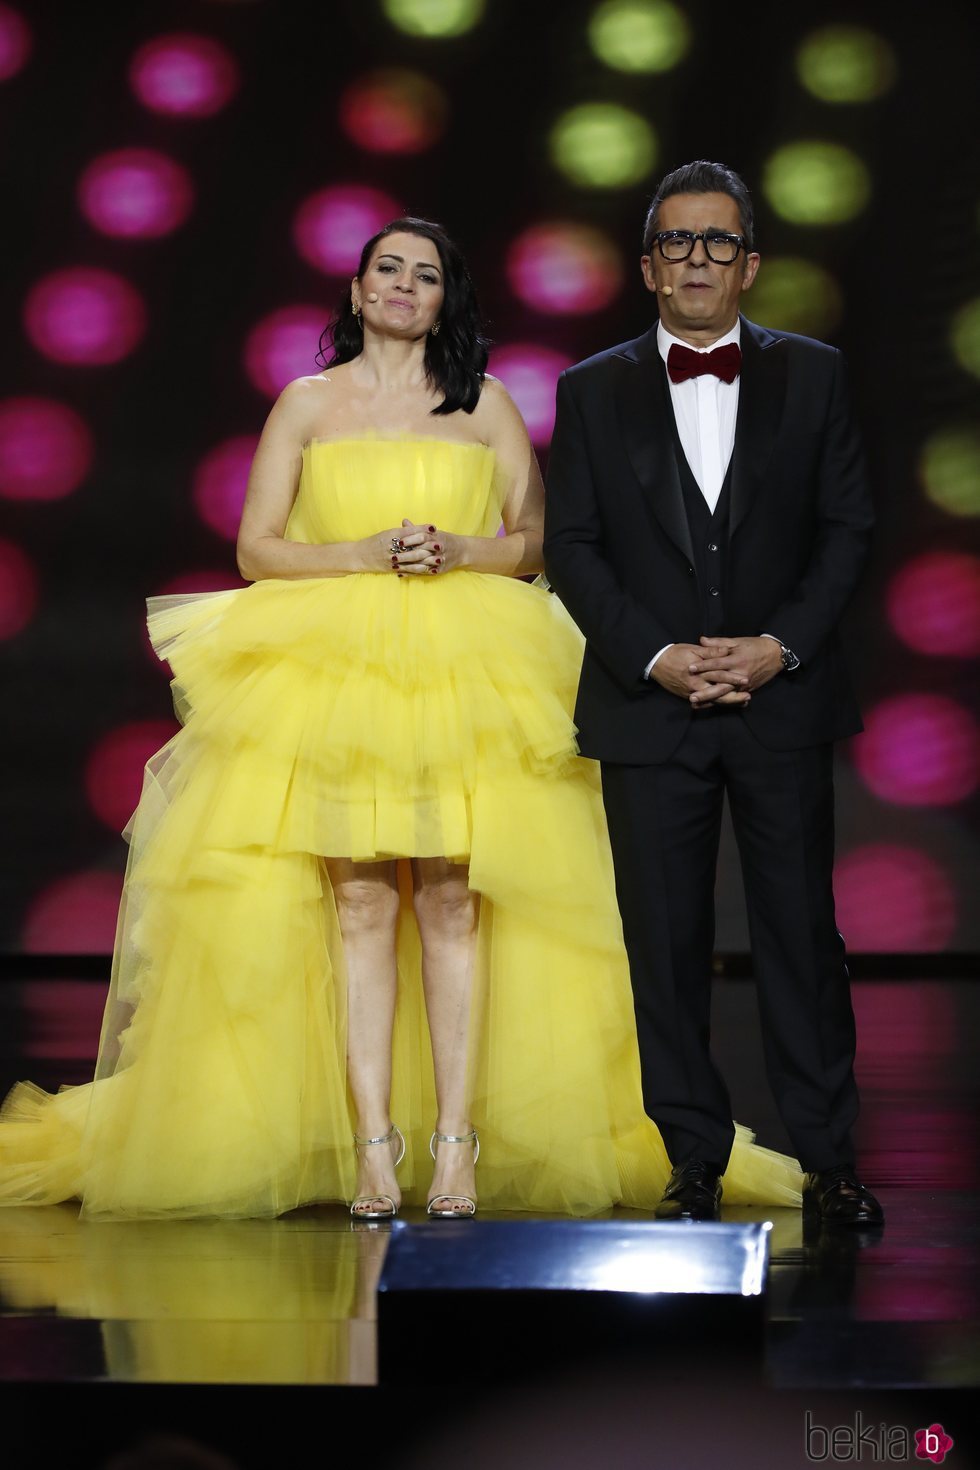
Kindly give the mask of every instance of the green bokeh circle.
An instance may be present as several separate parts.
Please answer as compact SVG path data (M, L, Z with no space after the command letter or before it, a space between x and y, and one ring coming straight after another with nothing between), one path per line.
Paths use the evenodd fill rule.
M842 315L842 299L839 286L831 274L815 262L795 257L772 257L764 256L755 282L743 299L745 314L762 325L823 338L832 334Z
M555 164L573 183L586 188L612 188L628 186L642 181L655 165L658 150L656 134L650 124L639 114L617 104L595 103L578 105L562 114L552 128L549 141L551 156Z
M384 13L391 23L408 34L430 38L447 38L464 34L479 22L484 12L485 0L383 0Z
M974 376L980 378L980 298L976 298L960 308L955 314L951 325L950 338L953 351L957 360L963 368Z
M690 25L684 13L669 0L605 0L597 8L588 24L589 41L596 55L609 66L626 72L653 73L666 71L677 65L689 48L691 37Z
M898 69L894 51L885 39L865 27L837 23L812 32L801 44L796 55L796 70L802 85L820 100L833 104L869 102L883 95L894 84Z
M936 432L927 440L920 457L920 472L927 496L942 509L955 516L966 517L980 514L980 432L972 427L949 427Z
M812 140L786 144L771 155L763 170L763 190L774 211L784 219L798 225L823 226L838 224L855 217L867 204L871 190L869 173L863 162L851 149L835 142Z

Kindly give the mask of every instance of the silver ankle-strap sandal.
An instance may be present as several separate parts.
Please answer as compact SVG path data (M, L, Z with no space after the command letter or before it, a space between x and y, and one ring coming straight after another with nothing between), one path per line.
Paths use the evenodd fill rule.
M445 1194L438 1194L431 1199L427 1206L427 1215L432 1218L441 1219L473 1218L477 1209L476 1201L468 1196ZM436 1160L436 1143L464 1144L469 1143L475 1146L474 1165L478 1160L480 1152L480 1145L477 1131L474 1129L463 1135L451 1135L434 1132L431 1136L429 1145L431 1157Z
M391 1196L384 1194L357 1196L351 1203L350 1214L355 1220L376 1221L392 1220L397 1214L398 1208ZM374 1146L384 1144L388 1145L397 1137L399 1144L399 1153L393 1164L396 1170L404 1158L406 1147L404 1138L399 1128L393 1124L388 1133L375 1137L364 1137L353 1134L355 1148ZM381 1201L386 1207L381 1209L361 1208L365 1206L372 1206Z

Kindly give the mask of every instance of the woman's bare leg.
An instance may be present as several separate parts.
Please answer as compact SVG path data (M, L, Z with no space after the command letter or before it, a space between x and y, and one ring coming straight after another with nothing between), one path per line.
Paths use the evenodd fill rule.
M479 897L468 889L468 868L444 859L417 859L413 861L414 904L422 945L422 974L433 1056L438 1113L435 1129L443 1134L460 1135L470 1131L468 1072ZM430 1200L441 1194L463 1195L475 1200L474 1148L466 1144L437 1145Z
M362 1137L380 1137L391 1128L390 1108L392 1033L397 989L395 940L399 905L396 862L357 863L347 859L326 859L326 866L334 893L344 950L348 990L348 1074L357 1116L356 1131ZM397 1206L401 1200L393 1166L397 1153L396 1140L389 1149L379 1145L358 1149L357 1196L372 1196L365 1209L383 1206L380 1195L389 1195Z

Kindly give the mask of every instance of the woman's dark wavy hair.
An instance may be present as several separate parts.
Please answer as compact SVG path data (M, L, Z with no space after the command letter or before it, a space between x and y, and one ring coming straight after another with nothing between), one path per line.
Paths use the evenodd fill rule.
M460 409L471 414L478 404L487 366L489 342L485 336L473 284L461 252L440 225L417 217L403 217L390 222L364 245L356 276L361 280L380 241L393 233L407 233L429 240L438 252L443 275L444 299L439 317L440 331L426 337L425 370L429 383L444 394L443 401L430 412L442 416ZM358 356L363 348L363 329L353 313L349 287L340 302L336 316L321 335L318 359L326 368L349 361Z

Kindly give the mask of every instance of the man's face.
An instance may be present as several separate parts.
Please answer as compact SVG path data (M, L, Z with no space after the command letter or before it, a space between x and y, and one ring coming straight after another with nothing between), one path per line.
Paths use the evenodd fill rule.
M665 261L655 241L650 254L642 257L641 266L648 290L657 291L661 321L671 334L704 346L728 332L738 318L740 294L750 288L759 267L760 255L740 250L733 264L718 264L708 258L703 240L697 240L691 254L682 261ZM738 204L728 193L674 194L663 202L659 212L657 231L677 230L698 233L741 234ZM663 287L671 287L671 295L663 295Z

